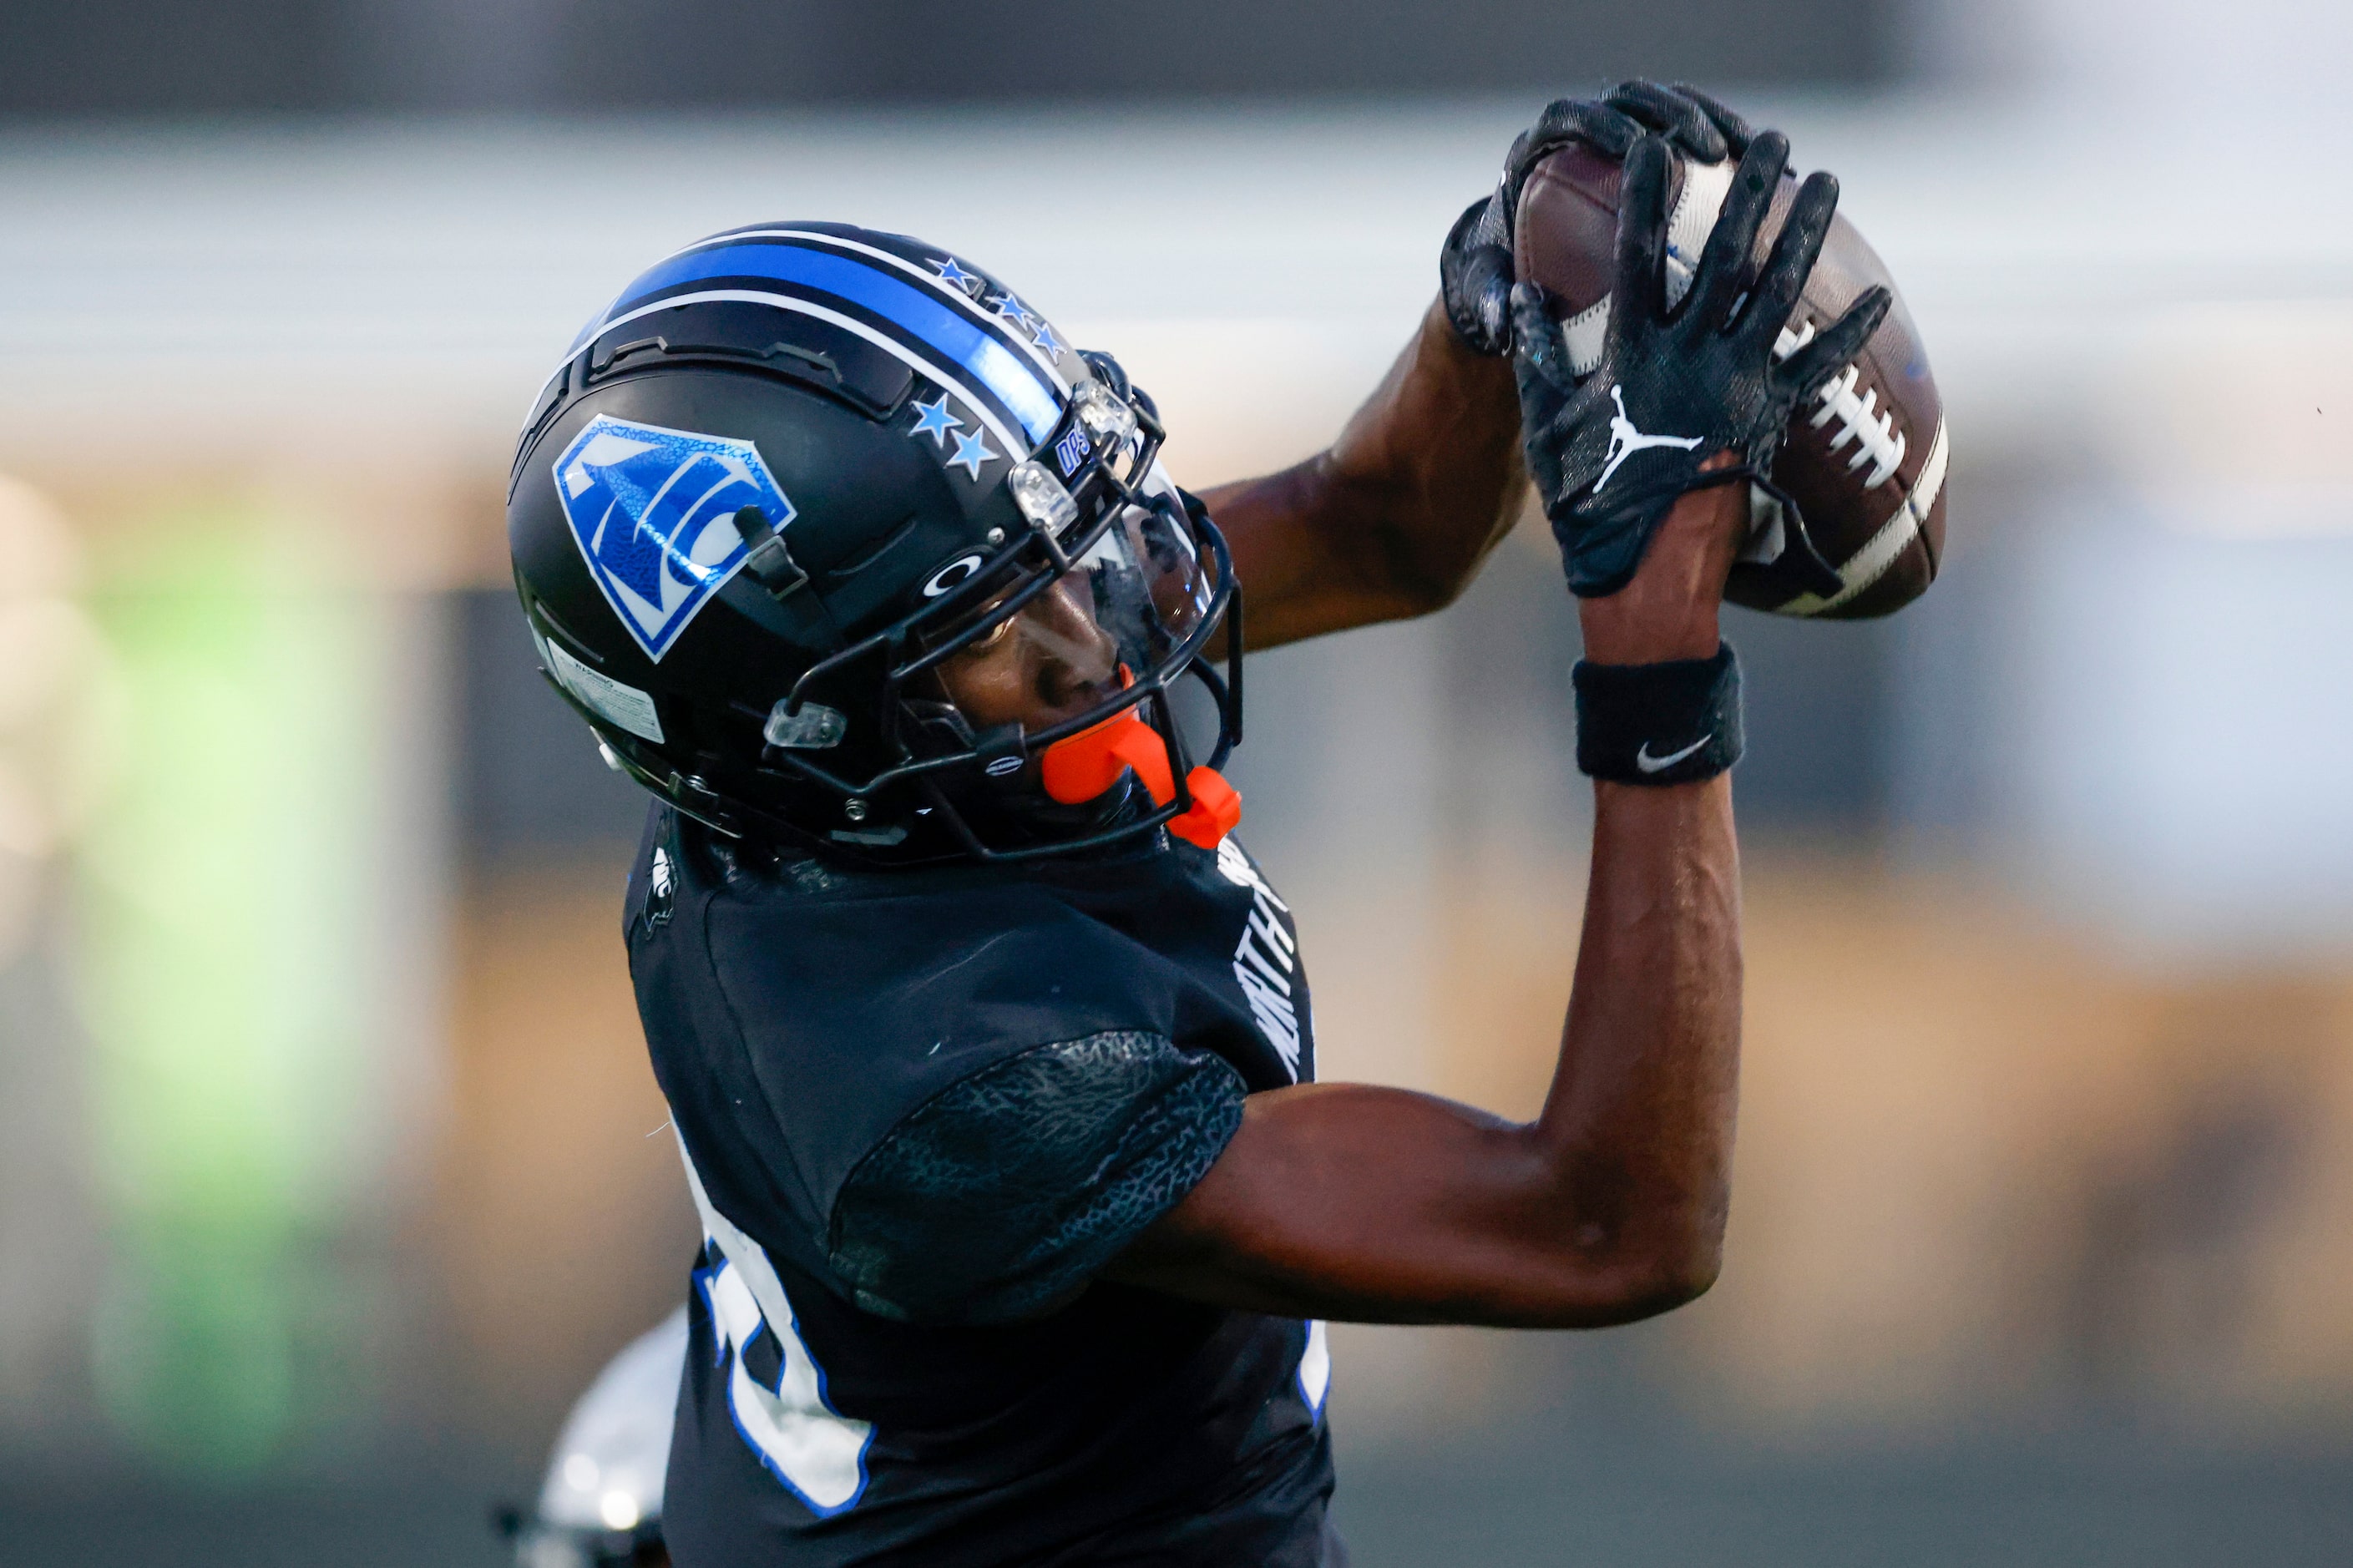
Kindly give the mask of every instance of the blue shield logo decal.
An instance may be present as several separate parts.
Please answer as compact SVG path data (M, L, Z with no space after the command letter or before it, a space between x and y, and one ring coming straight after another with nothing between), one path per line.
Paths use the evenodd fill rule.
M757 504L780 531L796 515L753 443L599 416L577 435L554 464L557 491L573 533L592 574L620 619L651 659L658 661L717 589L742 566L749 552L732 520L741 507Z

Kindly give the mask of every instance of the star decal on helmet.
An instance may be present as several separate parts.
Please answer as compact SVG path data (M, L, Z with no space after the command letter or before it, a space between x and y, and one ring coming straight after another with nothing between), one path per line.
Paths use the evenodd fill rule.
M1029 331L1041 320L1015 295L1008 291L994 302L995 312L1000 317L1011 321L1022 331Z
M976 299L985 291L985 283L980 277L964 268L952 255L934 259L929 263L938 271L941 282L959 289L969 297Z
M1128 798L1124 764L1082 811L1050 795L1026 763L1005 796L932 792L925 778L976 778L1009 750L991 725L955 725L951 693L924 679L945 652L941 611L967 646L987 629L962 617L1010 572L1034 595L1052 587L1085 620L1081 678L1051 705L1080 730L1127 716L1120 739L1159 736L1173 789L1184 761L1168 706L1095 679L1108 653L1154 692L1204 676L1202 700L1215 710L1211 769L1239 739L1239 682L1218 678L1205 635L1233 605L1229 549L1205 511L1185 506L1155 464L1162 426L1109 356L1079 357L1075 344L1022 296L948 249L841 222L727 231L659 259L623 288L553 369L524 432L505 515L517 585L540 666L617 771L690 821L873 862L999 861L1155 841L1181 818L1208 842L1231 801L1211 790L1191 816ZM580 374L582 356L652 309L666 342L696 347L628 383L626 420L607 411L613 384ZM637 941L694 879L674 839L659 868L647 844L633 892ZM774 380L743 374L754 355L839 369L839 397L779 396ZM768 681L765 709L745 700L744 669ZM798 704L776 696L815 675L818 696ZM1210 719L1187 710L1187 742L1208 741ZM842 1446L842 1489L857 1485L856 1455ZM947 597L975 571L971 595Z
M909 432L911 437L929 435L934 441L936 449L944 450L947 436L964 428L963 422L947 411L947 394L943 391L933 404L915 402L913 405L918 416Z
M958 432L955 437L956 448L953 456L946 459L946 467L964 467L974 480L978 482L982 464L1002 456L987 448L984 434Z

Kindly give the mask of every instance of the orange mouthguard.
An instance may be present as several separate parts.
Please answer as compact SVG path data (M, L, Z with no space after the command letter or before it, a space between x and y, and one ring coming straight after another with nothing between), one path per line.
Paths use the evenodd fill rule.
M1172 772L1166 746L1158 733L1131 707L1098 724L1050 744L1042 754L1041 780L1048 795L1059 803L1073 805L1096 798L1115 785L1127 770L1133 768L1156 804L1166 804L1174 797Z
M1191 808L1167 824L1170 832L1204 849L1213 850L1241 819L1240 794L1216 771L1203 764L1193 768L1187 775L1187 786L1194 803Z
M1041 758L1041 782L1050 799L1071 805L1096 798L1115 785L1132 768L1156 805L1166 805L1176 797L1173 771L1165 741L1132 707L1098 724L1049 745ZM1203 848L1213 849L1238 824L1241 815L1240 794L1212 768L1198 765L1187 773L1186 784L1194 805L1168 824L1170 832Z

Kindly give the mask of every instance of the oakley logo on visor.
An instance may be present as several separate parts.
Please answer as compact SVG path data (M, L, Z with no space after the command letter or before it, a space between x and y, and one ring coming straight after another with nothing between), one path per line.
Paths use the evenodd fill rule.
M938 570L923 586L922 593L926 599L942 596L970 579L983 565L983 556L975 553L961 557Z
M741 507L756 504L781 532L796 513L751 442L599 416L580 432L554 464L557 493L576 542L603 595L649 658L658 662L710 598L744 563L750 552L732 519Z

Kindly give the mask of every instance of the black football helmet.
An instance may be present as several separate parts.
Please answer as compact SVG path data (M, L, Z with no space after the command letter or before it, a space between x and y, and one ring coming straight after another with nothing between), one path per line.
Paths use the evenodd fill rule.
M1020 858L1113 844L1162 828L1212 847L1239 817L1239 798L1217 773L1241 733L1240 600L1225 542L1199 503L1170 483L1156 458L1164 433L1152 402L1107 355L1077 352L1014 292L951 252L906 237L829 223L779 223L731 231L697 243L647 270L584 331L535 403L520 440L509 489L509 531L518 590L551 683L595 731L607 761L677 808L729 836L757 834L873 859ZM1036 731L962 711L937 673L943 662L1018 636L1082 667L1080 696ZM1171 694L1188 676L1208 693L1216 731L1189 745ZM1229 632L1223 674L1205 655L1221 625Z

